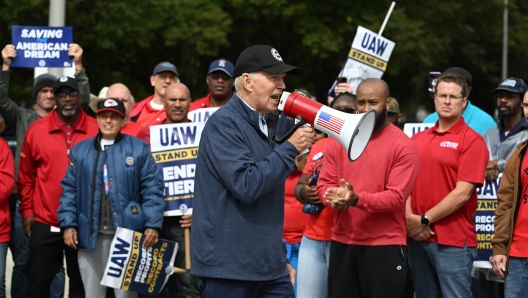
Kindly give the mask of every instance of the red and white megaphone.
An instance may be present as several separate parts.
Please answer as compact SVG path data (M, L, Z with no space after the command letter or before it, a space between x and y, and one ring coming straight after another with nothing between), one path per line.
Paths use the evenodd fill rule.
M373 131L375 123L375 111L372 109L362 114L350 114L338 111L315 101L298 92L289 92L283 91L282 95L279 101L278 109L283 112L286 116L294 118L300 116L304 121L317 129L326 133L337 140L348 152L349 161L355 161L361 156L369 141Z

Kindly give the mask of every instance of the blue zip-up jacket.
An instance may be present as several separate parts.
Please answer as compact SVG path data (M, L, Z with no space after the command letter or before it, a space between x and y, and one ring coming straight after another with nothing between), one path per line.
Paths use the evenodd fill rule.
M64 178L61 183L63 190L57 215L61 228L75 227L78 235L78 249L94 250L99 227L100 206L103 177L103 166L106 161L108 174L109 190L114 227L121 227L141 232L146 228L161 229L165 204L163 197L164 187L159 171L155 163L148 146L145 142L137 138L119 133L114 144L102 151L100 145L100 134L96 137L88 139L77 144L71 149L70 156L71 161Z
M272 132L269 138L260 130L258 122L258 113L250 108L235 94L227 104L212 115L207 122L201 136L196 166L195 187L193 206L193 225L191 233L191 250L192 266L191 273L198 276L253 281L274 280L288 275L286 258L282 243L282 235L284 216L284 185L286 177L295 169L295 158L299 153L293 145L287 141L279 145L272 141ZM273 131L274 125L268 122L268 131Z

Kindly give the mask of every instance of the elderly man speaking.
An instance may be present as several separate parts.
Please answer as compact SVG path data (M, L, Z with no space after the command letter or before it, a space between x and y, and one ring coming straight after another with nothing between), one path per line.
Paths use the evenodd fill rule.
M295 297L282 244L282 235L284 215L284 183L289 173L295 169L295 157L303 150L312 146L314 134L312 128L300 128L285 142L279 146L273 139L277 115L272 113L276 110L281 93L285 89L284 78L287 73L298 73L301 69L286 64L276 49L266 45L257 45L245 49L238 58L234 72L236 92L227 105L221 108L209 118L201 137L196 169L192 235L191 239L192 273L197 276L203 297Z

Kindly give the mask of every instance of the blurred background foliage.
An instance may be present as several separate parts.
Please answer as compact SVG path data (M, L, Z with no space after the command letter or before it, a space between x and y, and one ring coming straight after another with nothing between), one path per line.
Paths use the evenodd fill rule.
M301 0L128 0L66 0L66 25L73 27L74 41L84 48L83 63L88 72L92 93L97 94L102 87L117 82L123 82L130 88L137 101L153 93L149 78L155 65L162 61L170 61L178 67L181 81L189 87L193 98L199 98L208 94L205 78L209 63L222 56L235 63L242 49L254 44L267 44L276 48L287 63L301 67L304 71L298 76L287 76L287 90L306 88L322 102L326 102L326 94L344 64L358 25L378 32L392 1L384 0L329 0L325 1ZM413 122L419 105L432 112L433 103L427 92L428 75L429 71L442 71L451 66L460 66L471 72L473 77L472 103L492 114L495 107L490 90L496 87L501 79L503 11L503 0L442 0L406 0L397 3L383 35L396 43L384 77L391 89L391 95L398 99L407 120ZM509 0L509 52L508 75L528 79L528 37L528 0ZM48 22L49 2L44 0L0 0L0 45L11 43L11 25L47 26ZM11 78L10 98L20 102L31 99L33 70L29 69L15 69Z

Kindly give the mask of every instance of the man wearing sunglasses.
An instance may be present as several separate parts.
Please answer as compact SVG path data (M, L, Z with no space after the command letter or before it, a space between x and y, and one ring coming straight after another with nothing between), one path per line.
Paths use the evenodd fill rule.
M216 107L220 107L226 104L232 96L233 92L234 78L234 67L232 63L226 59L222 58L211 62L206 80L209 90L209 94L203 98L195 101L191 104L190 111L202 108Z
M98 130L97 122L92 118L87 116L80 108L81 96L77 82L73 77L61 77L53 83L55 109L47 116L36 120L28 129L25 136L20 157L19 176L17 182L20 200L20 213L23 219L24 232L29 238L29 244L30 255L28 263L28 276L29 280L28 297L43 297L44 293L49 293L52 280L63 264L64 254L66 255L67 271L70 280L69 289L70 293L69 297L85 297L82 283L77 262L77 252L64 244L63 237L56 214L62 189L60 183L65 174L69 161L70 150L76 143L96 135Z

